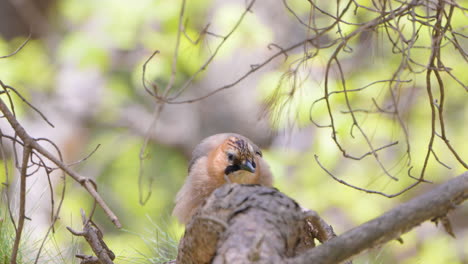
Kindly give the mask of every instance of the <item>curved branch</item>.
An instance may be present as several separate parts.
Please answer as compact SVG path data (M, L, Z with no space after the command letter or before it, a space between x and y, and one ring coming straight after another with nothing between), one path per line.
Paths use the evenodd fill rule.
M448 212L454 209L468 198L468 172L454 178L428 192L405 203L379 217L361 225L319 246L308 251L302 255L292 259L287 264L309 263L312 258L315 264L339 263L356 255L366 250L398 238L418 225L428 220L444 219Z
M35 139L31 137L19 123L13 114L9 109L7 105L0 98L0 110L4 115L16 133L23 142L25 146L35 150L41 154L52 162L85 188L101 207L116 227L121 228L121 225L117 217L104 201L97 191L96 187L93 180L80 175L71 169L63 162L54 155L41 146Z
M446 231L451 235L452 231L446 215L468 198L468 172L467 172L391 210L379 217L361 225L338 236L326 235L324 240L320 239L321 232L328 232L328 225L321 220L315 213L305 213L297 203L277 190L261 186L249 185L227 184L214 191L188 224L184 235L179 246L177 263L275 263L298 264L306 263L323 264L332 264L341 263L366 250L398 238L418 225L428 220L441 221L444 225ZM314 230L307 229L306 219L310 219ZM319 239L323 243L316 247L312 239Z

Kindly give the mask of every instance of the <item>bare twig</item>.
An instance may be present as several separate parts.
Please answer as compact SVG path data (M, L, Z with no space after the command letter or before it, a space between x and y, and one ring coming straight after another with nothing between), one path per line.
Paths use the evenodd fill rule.
M19 206L18 223L14 244L12 250L10 262L12 264L16 264L21 237L24 226L24 222L26 217L25 215L26 197L26 178L28 162L30 157L31 151L31 147L28 145L26 145L23 150L23 156L20 175L20 191L19 198L20 202Z
M10 86L5 84L0 80L0 84L6 93L8 94L8 93L7 89L12 91L25 103L37 113L39 114L44 121L52 127L54 127L54 126L41 111L34 106L25 99L17 90ZM9 96L10 103L13 107L13 105ZM13 112L14 114L14 111Z
M64 163L54 155L45 149L33 138L29 135L16 119L14 115L10 111L4 102L0 98L0 110L4 115L21 140L23 141L25 145L36 151L48 159L65 172L76 181L82 185L93 197L105 212L110 219L116 227L120 228L121 225L117 217L113 212L107 205L101 197L97 191L93 180L82 176L72 170Z
M150 133L155 130L161 113L165 105L165 100L172 88L177 74L177 65L179 53L180 41L181 35L184 30L183 21L186 4L186 0L182 0L181 9L180 8L178 27L174 54L172 59L171 74L167 84L161 95L159 95L158 86L154 84L154 94L145 86L145 79L146 67L149 62L159 51L155 51L145 63L143 67L142 79L145 89L159 101L154 107L152 119L147 131L143 144L140 149L139 158L140 162L138 179L139 197L139 202L142 206L148 201L152 193L151 189L152 189L153 178L149 178L149 186L147 195L144 197L143 188L143 176L144 178L143 164L146 157L146 151L150 138Z
M340 10L346 10L349 6L340 7L340 1L336 6L336 14L320 7L320 2L310 1L312 13L316 11L329 18L338 36L334 39L328 40L329 44L315 45L316 53L332 47L331 55L327 55L327 63L324 76L324 96L310 103L310 121L319 128L330 128L332 139L345 158L358 161L371 154L382 171L393 180L397 178L377 154L377 150L384 150L385 147L374 147L369 132L364 129L364 121L358 118L357 113L361 116L368 114L385 114L393 119L402 131L406 149L403 157L407 160L406 167L413 168L412 159L413 151L411 147L409 126L407 122L409 103L402 105L407 100L405 92L412 83L410 94L419 88L416 79L407 80L409 75L426 74L425 88L429 98L431 127L426 155L418 176L409 175L415 182L404 188L402 192L391 195L375 192L391 197L410 189L422 182L427 182L424 177L432 155L443 167L450 168L447 164L441 162L434 147L437 137L441 139L461 166L468 168L467 163L457 151L454 143L449 140L444 115L446 101L447 87L442 76L444 72L464 88L467 87L443 63L442 49L452 44L466 61L466 53L456 38L461 35L450 26L456 9L463 10L455 1L440 0L433 2L416 0L395 2L383 1L373 1L374 6L362 5L353 0L344 2L351 3L362 12L372 13L373 19L363 23L346 22L340 14ZM353 52L350 42L362 35L383 31L385 39L391 46L391 53L400 56L400 63L392 73L390 79L374 81L364 87L353 89L348 88L346 72L341 54ZM337 108L343 102L330 99L334 95L341 95L347 109L339 112L346 114L351 121L349 137L355 139L354 131L358 131L366 143L369 151L363 155L352 154L344 144L344 136L338 137L338 117L336 116ZM388 89L385 95L391 101L386 101L385 107L380 107L375 97L370 98L373 105L369 108L355 107L351 95L358 97L370 86L380 82L386 82ZM269 105L281 112L287 111L286 103L291 102L293 96L297 97L298 84L295 80L298 72L292 71L294 77L289 86L289 92L275 92ZM330 123L317 122L312 116L313 108L324 100ZM288 6L287 1L282 1L286 8L308 30L318 34L327 27L319 28L315 26L314 21L305 22ZM413 50L419 49L430 50L429 63L421 62L419 57L413 55ZM431 43L423 44L419 37L424 28L431 32ZM340 23L357 26L345 35L341 31ZM307 49L304 49L304 59L293 63L302 64L314 57L306 57ZM340 182L356 189L367 190L340 180ZM437 82L438 94L435 90L433 82L434 77ZM342 89L337 89L330 83L338 83ZM281 95L290 98L281 101ZM278 85L277 90L282 89L284 85ZM352 63L360 60L353 57ZM321 165L326 172L331 173ZM392 137L391 141L397 142Z
M9 187L9 167L8 162L3 162L4 166L5 174L5 181L6 182L0 183L6 187L7 191L5 192L7 207L10 219L11 222L16 232L17 229L16 222L13 216L13 214L10 203L10 198L8 189ZM6 157L6 153L3 142L3 139L5 136L1 130L0 128L0 149L3 160Z
M80 159L80 160L73 162L67 165L69 166L73 166L75 165L83 162L90 158L99 148L101 145L102 144L98 144L90 153L83 158Z
M40 246L37 252L34 264L38 263L40 255L50 233L51 232L55 232L55 224L59 218L59 214L61 210L65 198L66 186L66 175L62 170L61 174L61 178L63 182L62 191L60 197L59 203L56 211L54 205L55 201L53 187L50 178L50 173L52 170L47 167L41 159L42 166L46 171L47 176L51 193L51 222L47 231L43 238ZM60 160L63 162L63 157L61 151L55 143L47 139L42 139L49 141L55 149Z
M103 239L102 233L96 225L89 219L87 219L85 213L83 209L81 209L82 220L83 224L83 231L76 231L69 227L66 228L74 235L77 236L83 236L86 240L97 257L92 256L88 256L80 254L77 254L76 257L82 259L81 263L112 264L115 258L115 254L109 249Z
M26 40L13 52L7 55L1 56L0 55L0 59L2 59L14 56L16 54L24 48L25 46L29 41L31 37L31 33L30 32Z
M190 86L193 81L200 73L204 71L217 55L219 51L224 45L226 42L238 28L244 19L244 18L249 11L250 11L256 0L251 0L246 8L237 21L228 33L224 36L219 44L218 44L213 53L197 71L190 77L180 89L173 97L168 100L172 101L176 99Z
M418 180L414 183L408 186L402 190L396 193L392 194L388 194L378 191L371 190L353 185L337 177L323 166L320 162L317 155L314 155L315 159L317 163L322 169L323 170L336 181L347 186L357 190L372 194L376 194L384 196L388 198L392 198L397 196L403 193L419 184L419 183L423 181L420 179L416 179Z

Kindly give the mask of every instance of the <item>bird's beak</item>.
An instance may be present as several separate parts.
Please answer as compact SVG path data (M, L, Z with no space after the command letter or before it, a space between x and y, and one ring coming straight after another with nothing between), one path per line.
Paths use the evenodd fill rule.
M255 173L255 168L253 166L251 161L247 160L239 166L243 170L253 173Z

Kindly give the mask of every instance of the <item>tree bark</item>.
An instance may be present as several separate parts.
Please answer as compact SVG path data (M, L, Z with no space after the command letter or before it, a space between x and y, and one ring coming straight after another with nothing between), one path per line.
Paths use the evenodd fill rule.
M257 185L226 184L213 192L213 193L187 226L185 235L180 244L177 263L283 263L289 258L313 246L313 233L305 220L311 215L303 212L301 207L294 201L275 189Z
M410 201L399 206L379 217L333 238L332 230L312 211L305 211L294 201L277 190L261 186L230 184L217 188L187 226L179 247L177 263L283 263L293 264L306 263L340 263L368 249L397 238L423 222L428 220L441 219L446 223L446 214L468 198L468 172L459 176ZM320 240L323 244L315 247L313 239ZM449 223L445 224L446 230L450 233Z

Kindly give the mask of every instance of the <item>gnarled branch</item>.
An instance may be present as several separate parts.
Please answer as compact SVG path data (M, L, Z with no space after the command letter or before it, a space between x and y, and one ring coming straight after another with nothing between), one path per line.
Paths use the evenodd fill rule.
M296 202L275 189L260 186L244 185L225 185L214 192L188 225L179 247L178 263L286 263L290 264L313 263L341 263L366 250L395 239L427 220L442 220L447 223L446 214L468 198L468 172L467 172L395 208L375 219L363 224L336 237L329 235L331 230L317 215L304 213ZM307 218L317 231L307 229ZM321 241L321 245L315 247L313 239ZM449 227L446 232L452 232Z

